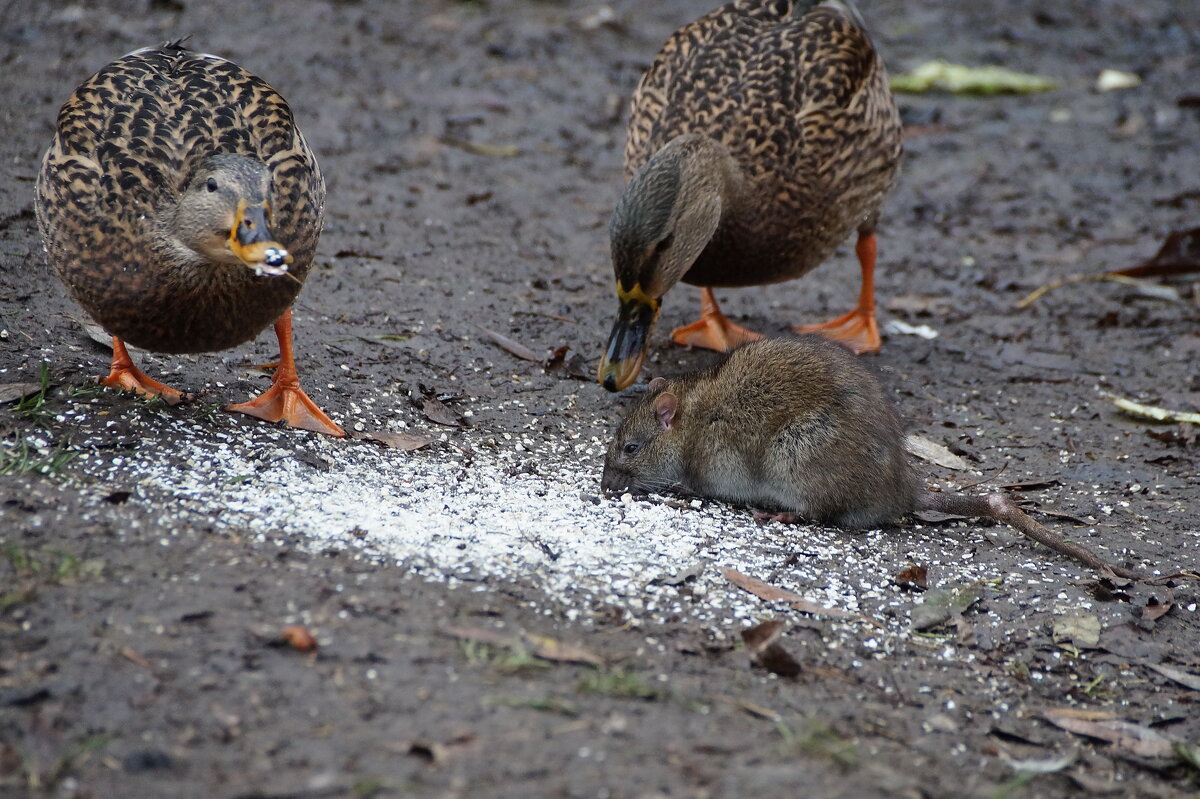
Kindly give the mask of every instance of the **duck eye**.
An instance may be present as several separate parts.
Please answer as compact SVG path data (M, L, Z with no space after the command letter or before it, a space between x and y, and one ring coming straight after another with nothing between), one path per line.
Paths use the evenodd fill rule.
M641 443L634 441L630 441L625 444L623 448L623 453L627 455L634 455L641 450Z
M211 193L216 192L218 188L218 184L215 178L211 177L207 179L206 185L207 191Z
M655 253L660 254L666 251L673 243L673 232L659 241L655 246Z

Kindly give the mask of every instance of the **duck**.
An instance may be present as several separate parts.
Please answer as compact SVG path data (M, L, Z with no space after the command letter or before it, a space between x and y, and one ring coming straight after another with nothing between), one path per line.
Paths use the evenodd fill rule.
M820 265L854 232L862 279L858 301L851 311L828 322L794 327L797 332L818 332L860 353L879 351L881 344L875 313L874 276L877 248L875 232L883 200L897 179L902 151L902 127L882 60L857 9L847 0L735 0L680 28L670 37L636 85L630 105L624 161L626 182L611 214L609 233L619 310L598 369L598 381L611 392L623 389L636 379L649 348L650 334L666 293L680 281L701 287L701 318L671 333L675 344L726 351L762 336L729 320L720 310L712 288L766 285L799 278Z
M42 160L36 183L35 215L49 264L77 303L112 337L113 361L101 384L174 403L193 397L148 376L133 363L126 345L167 354L216 352L239 346L273 325L280 351L269 390L246 402L227 406L227 410L336 437L346 435L301 389L294 358L291 308L312 266L323 221L325 186L321 170L284 99L268 83L226 59L188 50L182 40L136 51L115 60L78 86L59 111L53 140Z

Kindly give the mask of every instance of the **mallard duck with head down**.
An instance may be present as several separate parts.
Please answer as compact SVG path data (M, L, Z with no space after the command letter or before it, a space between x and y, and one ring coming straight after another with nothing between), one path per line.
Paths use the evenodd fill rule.
M104 385L178 402L184 395L141 372L130 359L125 343L162 353L194 353L224 350L246 342L273 323L281 351L270 388L260 397L227 409L334 436L345 434L300 388L293 355L291 307L310 270L322 224L325 187L321 171L283 98L267 83L225 59L191 52L177 42L130 53L105 67L78 87L59 112L55 137L44 158L37 182L36 213L49 261L76 301L113 337L113 361Z
M841 340L857 352L877 351L881 345L874 312L875 227L882 201L896 180L902 147L902 130L883 64L850 0L736 0L681 28L669 39L642 78L633 95L625 153L626 185L610 220L611 249L620 309L599 368L599 382L614 392L634 382L647 353L650 332L666 292L681 280L702 287L702 318L673 332L675 343L722 350L762 337L726 319L713 297L712 287L768 284L798 278L822 263L855 230L863 283L856 308L831 322L795 328Z

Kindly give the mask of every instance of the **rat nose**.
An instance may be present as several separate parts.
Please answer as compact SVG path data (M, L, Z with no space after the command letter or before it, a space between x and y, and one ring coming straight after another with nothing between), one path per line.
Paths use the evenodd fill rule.
M604 492L611 492L623 491L629 488L628 475L622 473L606 464L601 476L601 487Z

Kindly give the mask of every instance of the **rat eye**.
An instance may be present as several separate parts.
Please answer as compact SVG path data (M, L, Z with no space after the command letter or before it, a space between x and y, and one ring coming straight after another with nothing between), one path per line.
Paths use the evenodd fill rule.
M218 184L215 178L211 177L207 179L206 185L207 191L211 193L216 192L218 188Z
M625 455L634 455L638 453L642 446L640 442L630 441L625 444L622 450Z

